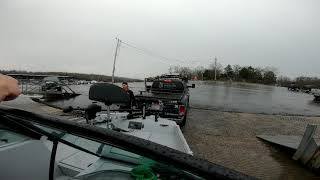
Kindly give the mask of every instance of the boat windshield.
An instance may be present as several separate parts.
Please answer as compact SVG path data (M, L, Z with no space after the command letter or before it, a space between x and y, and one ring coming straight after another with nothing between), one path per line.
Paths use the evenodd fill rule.
M135 164L143 164L143 161L148 159L144 157L137 154L126 151L113 146L94 141L84 138L70 134L69 133L54 129L42 126L43 125L35 125L38 127L53 135L71 143L77 146L97 155L98 156L106 158L110 158Z
M57 150L56 163L69 164L71 167L75 162L75 165L83 164L80 166L90 167L85 169L74 178L79 179L96 179L100 177L106 177L106 175L111 173L110 169L103 169L101 164L110 164L118 170L125 170L132 174L133 171L148 172L156 177L160 176L162 180L171 178L176 179L202 179L191 173L167 164L161 163L149 158L147 158L142 155L131 152L111 145L98 142L70 134L70 133L55 129L46 126L32 123L38 128L60 139ZM0 128L0 139L12 139L8 141L13 141L18 142L29 138L10 131ZM52 150L53 145L52 141L45 141L47 146ZM74 154L81 154L81 156L76 156L74 158L70 158L71 151ZM112 170L113 175L123 172L115 172ZM70 144L63 143L63 141L69 142ZM5 138L9 136L12 138ZM76 158L81 157L80 160ZM100 166L100 168L94 168ZM63 158L64 156L68 158Z
M1 126L0 127L0 147L2 147L10 145L21 142L22 141L29 139L29 138L20 134L10 131L7 129Z

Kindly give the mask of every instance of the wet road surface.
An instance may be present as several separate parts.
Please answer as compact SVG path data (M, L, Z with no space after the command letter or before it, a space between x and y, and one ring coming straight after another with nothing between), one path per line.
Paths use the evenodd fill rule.
M286 88L280 87L243 83L239 83L209 82L195 82L196 88L190 90L190 98L191 108L198 109L205 109L230 112L244 112L248 113L271 114L294 115L311 116L320 116L320 104L313 101L313 96L309 94L288 91ZM79 86L69 86L77 92L83 94L77 97L65 100L61 100L50 103L59 107L74 106L85 107L92 102L88 98L88 92L91 85L83 85ZM134 83L129 84L132 90L137 94L140 90L144 90L144 82Z
M312 95L303 93L289 91L283 87L279 87L263 85L242 83L237 83L209 82L200 82L196 84L196 88L191 90L191 106L195 108L212 109L212 110L232 112L240 112L268 114L298 115L311 116L320 116L320 104L315 103Z

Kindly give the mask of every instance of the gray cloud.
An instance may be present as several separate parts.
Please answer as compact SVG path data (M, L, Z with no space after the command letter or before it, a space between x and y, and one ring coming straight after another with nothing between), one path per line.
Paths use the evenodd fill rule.
M123 45L120 51L117 64L116 75L142 78L146 76L159 74L167 71L170 65L186 65L191 67L201 65L208 66L216 55L222 65L233 64L261 66L273 66L278 68L279 72L292 77L302 75L319 76L319 57L320 37L318 33L320 29L320 22L317 20L320 14L317 8L320 2L315 0L306 1L298 0L266 0L262 1L250 0L203 1L174 0L164 0L158 1L142 0L138 1L122 0L95 1L89 0L31 0L27 1L19 0L1 0L0 5L0 58L1 68L12 69L98 73L110 75L112 71L112 65L117 36L127 42L142 48L151 50L163 56L186 60L186 63L165 60L146 55ZM191 62L196 60L200 62Z

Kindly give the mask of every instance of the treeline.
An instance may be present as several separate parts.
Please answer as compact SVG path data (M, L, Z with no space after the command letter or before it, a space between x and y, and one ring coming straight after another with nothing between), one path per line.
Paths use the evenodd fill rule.
M214 79L226 81L226 80L231 81L236 81L256 83L269 84L276 84L277 81L276 70L275 68L265 67L267 68L257 68L250 66L231 65L229 64L224 67L220 64L216 65L212 64L208 68L201 67L197 67L193 69L187 67L173 66L169 68L169 73L178 73L191 79L195 78L201 80L214 80ZM216 77L214 76L216 71Z
M74 78L75 79L80 80L93 81L91 80L99 81L110 82L112 81L112 77L110 76L95 74L76 73L60 72L33 72L29 71L11 70L0 70L0 73L3 74L20 74L37 75L41 75L60 76L70 76ZM123 77L115 77L115 82L121 82L125 81L132 82L142 81L143 80Z
M280 86L286 87L295 86L301 88L305 87L316 88L320 88L320 79L316 77L308 77L302 76L292 79L288 77L282 76L277 79L277 84Z

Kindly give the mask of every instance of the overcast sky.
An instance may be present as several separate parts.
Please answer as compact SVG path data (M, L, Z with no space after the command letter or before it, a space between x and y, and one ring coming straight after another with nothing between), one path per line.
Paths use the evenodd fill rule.
M320 20L320 0L196 0L192 1L186 0L100 0L0 0L0 69L14 69L34 71L59 71L93 73L111 75L114 54L116 43L116 37L132 45L171 59L163 59L149 55L123 44L120 49L116 69L116 75L138 78L146 76L156 75L167 72L170 65L180 65L194 67L201 65L205 67L212 63L215 56L222 65L233 64L259 66L259 67L272 66L277 68L280 75L286 75L293 77L301 75L320 76Z

